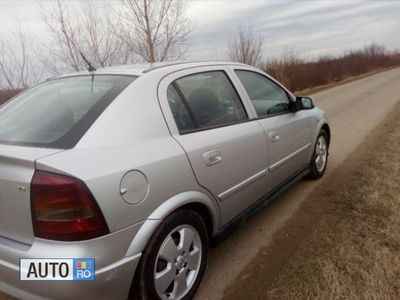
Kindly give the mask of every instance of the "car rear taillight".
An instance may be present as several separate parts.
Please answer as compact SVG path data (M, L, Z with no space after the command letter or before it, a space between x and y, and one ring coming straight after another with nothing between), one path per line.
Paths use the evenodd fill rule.
M31 193L32 214L34 233L36 237L47 239L63 241L74 241L85 240L95 238L109 233L109 230L102 214L97 204L92 195L84 184L80 181L71 177L40 171L36 171L32 180Z

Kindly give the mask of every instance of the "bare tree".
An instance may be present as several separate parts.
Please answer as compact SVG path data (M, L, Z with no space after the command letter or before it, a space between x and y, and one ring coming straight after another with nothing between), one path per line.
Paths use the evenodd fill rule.
M0 89L13 90L19 90L24 89L33 84L37 83L41 78L43 74L43 70L35 59L35 58L31 51L33 48L33 42L27 31L23 32L19 23L17 21L15 29L8 31L10 33L0 36Z
M144 60L150 62L162 61L181 58L184 54L186 50L187 38L192 29L187 18L185 16L185 6L183 0L122 0L123 8L120 13L125 22L125 27L120 36L124 39L131 49L134 52Z
M263 38L261 34L256 32L250 27L239 27L234 37L229 41L228 50L228 55L230 60L239 62L255 66L259 66L262 62L263 56Z
M82 1L77 9L72 10L65 1L57 0L57 1L44 4L42 2L38 2L42 9L42 17L51 33L52 39L48 45L39 53L42 63L46 65L49 71L56 74L65 71L64 69L70 69L74 71L78 71L86 68L86 64L82 58L81 53L95 66L102 67L118 64L123 64L132 60L132 54L124 41L120 39L117 33L119 29L121 20L117 14L112 14L112 10L107 3L92 1Z
M281 82L287 86L293 86L293 82L291 82L291 74L292 76L298 65L299 66L305 63L305 58L301 57L299 53L293 50L294 49L284 48L283 52L279 58L275 57L267 60L261 65L261 68L266 71L271 75ZM300 81L301 78L297 78L296 81ZM328 71L326 70L323 72L327 73ZM303 78L305 77L303 74Z

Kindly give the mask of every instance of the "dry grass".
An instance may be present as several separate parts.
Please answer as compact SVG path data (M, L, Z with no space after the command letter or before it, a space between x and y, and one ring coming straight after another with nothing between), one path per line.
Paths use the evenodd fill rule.
M292 91L299 91L343 81L349 78L357 76L381 69L395 67L400 65L400 53L396 51L389 51L382 46L377 44L370 44L369 46L359 49L345 52L339 56L322 56L313 61L308 61L294 52L284 53L281 58L269 60L261 67L285 85Z
M400 299L400 152L399 148L400 140L400 118L394 117L390 126L386 126L386 132L368 155L344 178L335 186L331 190L329 195L330 207L325 219L319 224L320 228L313 233L298 252L292 263L286 268L267 294L268 298L281 299ZM400 105L397 105L396 112L400 114Z

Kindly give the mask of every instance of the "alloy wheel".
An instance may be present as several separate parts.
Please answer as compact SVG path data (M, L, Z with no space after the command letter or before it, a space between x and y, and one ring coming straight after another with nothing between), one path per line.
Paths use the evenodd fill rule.
M316 144L315 155L315 164L318 171L318 172L322 172L324 169L326 165L328 152L327 151L327 144L326 139L325 137L321 135L318 139Z
M158 296L162 299L180 299L184 297L192 287L196 279L200 269L202 257L202 245L200 236L196 229L189 225L180 225L168 234L160 248L156 260L154 272L154 280L155 286Z

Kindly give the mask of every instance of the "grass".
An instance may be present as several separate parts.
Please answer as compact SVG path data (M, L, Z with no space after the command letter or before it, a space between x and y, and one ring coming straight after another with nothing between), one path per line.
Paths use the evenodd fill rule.
M368 147L367 154L330 188L327 194L329 201L328 211L313 233L305 240L292 261L281 273L269 289L266 296L270 299L400 299L400 153L399 149L400 139L400 118L397 117L400 112L400 104L383 127L376 142ZM357 152L352 157L356 158Z

